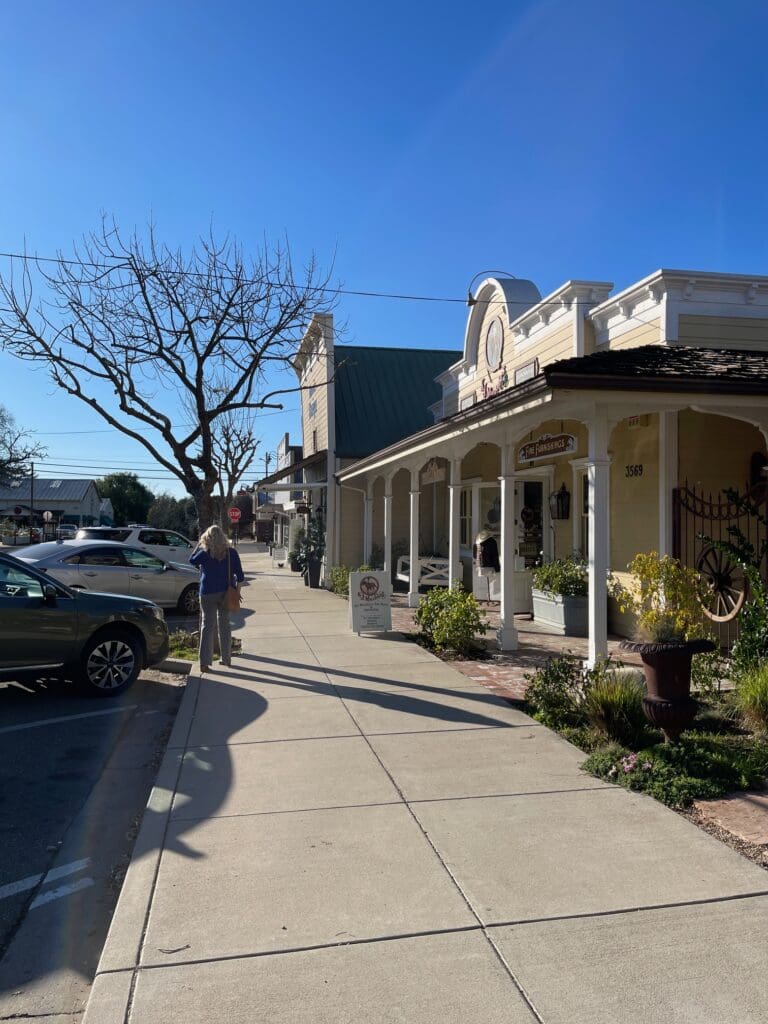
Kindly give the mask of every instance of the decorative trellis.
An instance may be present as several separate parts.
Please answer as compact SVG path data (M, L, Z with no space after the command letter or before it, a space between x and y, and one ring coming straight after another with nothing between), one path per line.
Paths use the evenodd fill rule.
M720 542L730 540L729 528L737 525L758 551L766 536L764 527L754 517L748 515L721 491L715 494L698 490L686 481L685 485L673 490L673 553L684 565L697 569L702 575L706 584L706 594L703 606L704 613L712 622L724 646L730 647L738 637L738 617L748 595L748 587L741 566L704 537ZM763 507L766 503L766 484L759 484L746 490L754 507ZM762 564L761 569L765 580L766 565Z

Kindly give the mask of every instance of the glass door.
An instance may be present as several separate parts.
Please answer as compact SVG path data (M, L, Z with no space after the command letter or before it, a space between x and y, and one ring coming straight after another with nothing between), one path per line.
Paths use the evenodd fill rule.
M531 479L521 480L515 487L515 504L517 511L516 553L519 560L516 566L520 569L529 569L541 563L544 549L544 481Z

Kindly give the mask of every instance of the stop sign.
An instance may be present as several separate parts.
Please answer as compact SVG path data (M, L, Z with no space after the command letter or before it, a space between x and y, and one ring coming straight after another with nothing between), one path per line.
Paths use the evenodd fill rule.
M242 514L240 509L236 507L233 507L228 510L228 516L231 522L235 523L240 521Z

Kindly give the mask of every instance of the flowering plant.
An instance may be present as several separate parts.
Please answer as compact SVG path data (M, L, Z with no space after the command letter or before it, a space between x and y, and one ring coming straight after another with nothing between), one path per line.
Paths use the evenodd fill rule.
M659 643L674 643L703 637L704 631L700 599L702 585L698 574L695 570L682 566L678 560L667 555L661 556L654 551L635 555L627 569L635 577L632 589L625 588L615 579L611 582L610 592L617 601L622 612L631 612L636 616L638 639Z

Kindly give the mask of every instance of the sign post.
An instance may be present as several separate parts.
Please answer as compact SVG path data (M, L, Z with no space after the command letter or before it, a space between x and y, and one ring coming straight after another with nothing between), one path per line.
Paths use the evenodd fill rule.
M368 571L366 572L351 572L349 579L349 597L350 623L352 630L358 633L365 632L386 632L392 630L390 581L385 571Z
M235 547L237 547L239 536L239 529L238 525L242 515L241 511L238 507L234 506L228 509L228 517L234 528L234 541Z

